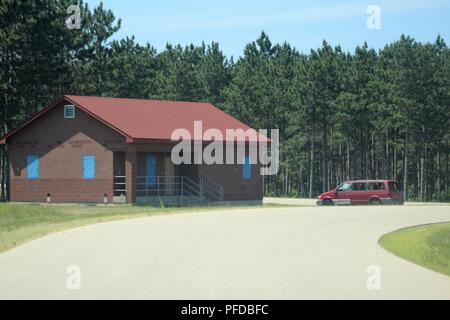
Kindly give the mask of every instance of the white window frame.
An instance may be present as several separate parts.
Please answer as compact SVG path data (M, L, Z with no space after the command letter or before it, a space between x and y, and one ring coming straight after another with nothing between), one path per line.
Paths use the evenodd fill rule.
M64 108L64 118L67 119L71 119L75 118L75 106L73 105L65 105ZM67 116L67 109L69 109L69 107L72 108L73 112L72 116Z

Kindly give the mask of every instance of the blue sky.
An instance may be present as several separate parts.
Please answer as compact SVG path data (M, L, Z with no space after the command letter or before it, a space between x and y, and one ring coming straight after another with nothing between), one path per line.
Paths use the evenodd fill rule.
M190 43L199 44L203 41L207 43L218 41L222 49L227 55L237 57L241 55L245 44L255 40L263 30L268 34L273 43L286 41L302 52L309 52L310 49L319 47L324 39L335 45L340 44L344 50L351 51L365 41L372 47L377 49L399 38L401 34L409 35L420 41L434 41L439 33L448 44L450 40L450 0L384 0L380 1L350 0L320 0L312 1L290 0L267 1L263 0L137 0L104 0L104 6L114 12L116 16L122 19L122 28L114 38L120 38L133 35L139 43L144 44L148 42L161 52L167 43L186 45ZM381 29L367 29L366 22L369 16L366 11L369 5L378 5L381 10ZM85 0L92 9L100 0Z

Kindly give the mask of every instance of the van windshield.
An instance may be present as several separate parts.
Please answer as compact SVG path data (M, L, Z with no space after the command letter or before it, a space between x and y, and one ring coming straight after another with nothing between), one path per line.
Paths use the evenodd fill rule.
M340 186L338 187L337 191L351 191L352 189L352 183L346 182L344 183Z

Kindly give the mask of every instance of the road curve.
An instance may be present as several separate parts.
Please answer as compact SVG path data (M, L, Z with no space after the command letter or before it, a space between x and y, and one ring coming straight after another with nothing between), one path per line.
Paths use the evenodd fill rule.
M182 214L125 220L97 224L53 234L0 254L0 299L7 299L277 299L450 299L450 277L436 273L392 255L378 245L379 236L397 229L420 224L450 221L450 206L384 207L306 207L250 209ZM67 268L72 265L79 266L81 274L79 289L67 289ZM368 277L367 268L372 265L379 266L381 288L369 290L367 286Z

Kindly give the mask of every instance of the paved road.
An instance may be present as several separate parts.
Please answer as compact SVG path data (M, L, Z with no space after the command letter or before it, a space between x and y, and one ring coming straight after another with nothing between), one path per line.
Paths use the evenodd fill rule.
M54 234L29 243L0 255L0 298L58 298L191 299L312 299L316 298L363 299L427 298L450 299L450 278L405 261L385 251L376 243L382 234L407 226L450 220L450 207L410 207L305 207L252 209L144 218L98 224ZM81 289L67 290L67 268L71 265L79 265L81 272ZM381 271L381 290L367 289L368 265L378 265Z

